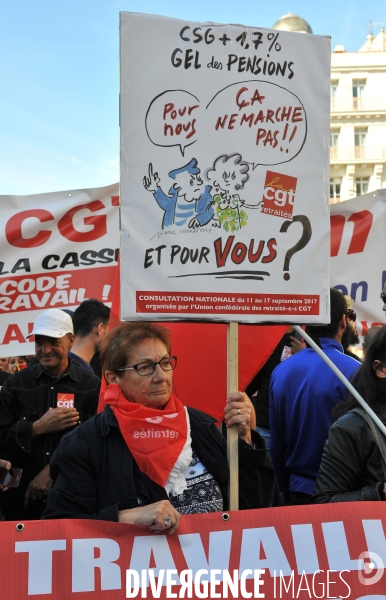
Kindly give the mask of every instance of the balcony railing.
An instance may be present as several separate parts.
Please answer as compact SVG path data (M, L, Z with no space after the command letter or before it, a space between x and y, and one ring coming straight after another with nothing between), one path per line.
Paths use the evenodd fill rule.
M357 159L380 160L386 160L386 146L375 146L366 145L362 146L330 146L330 159L333 160L345 160L344 161Z
M354 112L363 111L386 111L386 97L375 96L377 97L336 98L331 98L331 112L347 112L356 111Z

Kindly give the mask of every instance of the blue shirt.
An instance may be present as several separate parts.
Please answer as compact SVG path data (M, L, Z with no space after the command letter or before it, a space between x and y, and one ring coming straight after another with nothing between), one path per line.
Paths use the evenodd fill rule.
M287 500L290 500L290 491L312 494L321 461L324 446L332 420L332 409L349 393L344 385L312 348L306 348L278 365L272 374L270 385L270 408L271 454L279 485ZM360 365L356 360L344 354L340 343L331 338L320 338L320 343L324 352L349 381Z
M94 374L94 371L90 364L85 361L84 359L70 351L68 351L68 356L70 359L75 361L87 371L88 371Z
M205 186L204 192L197 201L193 201L191 204L185 203L178 203L178 191L171 186L168 197L159 186L153 195L158 204L165 212L162 224L162 229L173 225L180 226L184 226L190 218L196 217L201 227L208 224L214 215L214 209L212 205L212 198L210 194L211 186Z

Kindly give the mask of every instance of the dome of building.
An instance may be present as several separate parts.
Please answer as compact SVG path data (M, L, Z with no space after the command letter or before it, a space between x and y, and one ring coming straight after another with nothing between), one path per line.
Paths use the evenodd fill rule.
M312 30L309 24L305 20L298 16L291 13L288 13L282 17L274 24L272 28L278 30L298 32L304 33L308 33L312 34Z

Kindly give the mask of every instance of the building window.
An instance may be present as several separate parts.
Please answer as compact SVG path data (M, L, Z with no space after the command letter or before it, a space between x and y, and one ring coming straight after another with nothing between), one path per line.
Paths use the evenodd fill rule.
M355 158L365 158L366 140L367 132L367 128L357 128L359 129L355 129L354 135L355 153Z
M353 102L353 106L354 110L358 110L363 109L363 100L366 81L364 80L353 80L352 88Z
M339 135L340 131L337 129L330 131L330 146L338 146L339 140Z
M338 81L332 81L331 84L331 108L333 111L336 107L336 99L337 95Z
M338 158L338 154L339 136L340 130L336 129L330 131L330 159L334 159Z
M356 195L359 196L367 193L368 192L369 184L369 179L368 177L366 178L356 178L355 182L356 184Z
M339 202L340 200L341 186L341 180L333 179L335 180L330 180L330 202L334 203L335 202Z

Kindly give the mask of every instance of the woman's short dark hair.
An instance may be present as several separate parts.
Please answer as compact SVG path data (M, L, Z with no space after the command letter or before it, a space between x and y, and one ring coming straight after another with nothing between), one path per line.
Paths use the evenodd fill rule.
M375 412L381 408L385 409L385 398L380 394L379 387L379 379L374 369L373 365L374 361L380 361L380 367L386 366L386 327L382 327L374 336L367 350L363 363L352 379L351 382L354 387ZM358 401L350 393L346 399L339 403L333 411L333 417L336 419L359 405Z
M100 357L102 365L102 371L110 370L119 374L118 369L127 365L127 360L131 350L138 344L147 339L159 340L165 345L169 354L171 353L171 333L169 329L149 322L122 322L108 333L105 339L101 344L100 353Z

